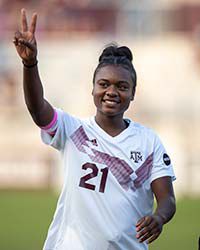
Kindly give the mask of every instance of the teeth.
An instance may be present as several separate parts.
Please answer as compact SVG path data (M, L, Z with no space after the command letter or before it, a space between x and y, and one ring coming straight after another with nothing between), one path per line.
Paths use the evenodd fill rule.
M109 104L113 104L117 102L114 101L106 100L105 102Z

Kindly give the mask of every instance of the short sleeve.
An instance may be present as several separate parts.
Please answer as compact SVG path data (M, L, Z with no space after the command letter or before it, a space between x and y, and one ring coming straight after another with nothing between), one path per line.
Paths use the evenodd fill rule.
M158 178L166 176L170 176L172 179L173 182L176 179L171 161L171 160L164 147L158 136L155 135L154 149L153 160L153 165L150 178L150 183L154 180Z
M80 123L78 119L64 112L63 110L54 108L57 113L57 121L55 129L56 132L55 133L53 136L46 132L45 130L41 129L41 138L44 143L53 147L58 150L63 150L65 146L65 144L72 132L77 128Z

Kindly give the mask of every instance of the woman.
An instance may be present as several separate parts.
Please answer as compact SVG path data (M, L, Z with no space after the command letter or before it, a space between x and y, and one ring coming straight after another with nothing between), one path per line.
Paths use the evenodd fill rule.
M136 73L132 63L132 54L129 48L125 47L109 46L103 51L99 59L99 63L94 73L92 94L96 108L96 116L85 120L78 119L66 113L59 109L53 108L43 96L43 90L37 67L37 49L35 35L37 14L33 14L30 29L28 27L25 10L21 10L21 32L17 31L13 41L24 65L23 78L24 94L27 107L35 123L40 127L43 141L62 152L64 167L64 185L57 206L56 212L49 230L44 247L45 250L62 250L66 249L75 250L119 250L137 249L141 250L148 249L148 243L152 242L160 235L163 225L171 219L175 212L175 200L172 183L175 178L170 160L162 144L156 134L151 130L128 119L123 118L125 112L134 98L136 85ZM153 199L154 195L158 204L153 212Z

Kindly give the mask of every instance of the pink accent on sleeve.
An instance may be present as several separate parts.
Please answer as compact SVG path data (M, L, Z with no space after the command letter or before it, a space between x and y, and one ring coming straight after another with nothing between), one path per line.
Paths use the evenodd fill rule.
M53 119L48 125L41 127L39 127L43 130L47 130L53 127L55 124L57 120L58 116L56 110L54 110L54 114Z

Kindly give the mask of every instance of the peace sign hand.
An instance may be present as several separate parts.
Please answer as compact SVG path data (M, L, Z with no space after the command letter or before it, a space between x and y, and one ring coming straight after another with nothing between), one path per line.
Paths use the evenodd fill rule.
M25 64L27 65L31 65L35 63L37 61L36 56L37 58L37 48L35 36L34 34L35 34L36 27L37 15L35 12L32 16L32 18L30 28L28 28L27 18L26 17L26 13L25 9L22 9L21 12L21 32L19 31L16 32L14 37L13 42L19 55L22 59Z

